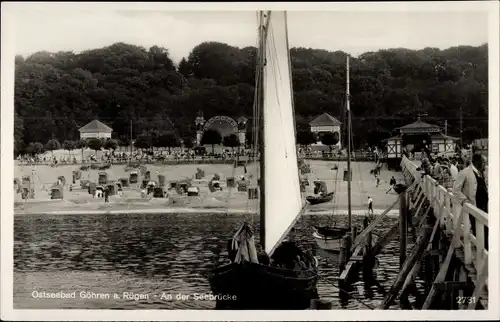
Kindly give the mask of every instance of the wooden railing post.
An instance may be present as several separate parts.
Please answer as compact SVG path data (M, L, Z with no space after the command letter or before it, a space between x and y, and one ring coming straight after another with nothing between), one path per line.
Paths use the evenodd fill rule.
M456 201L453 202L453 207L451 216L451 222L447 225L446 230L449 233L453 232L455 229L455 227L460 227L458 221L457 223L460 214L462 210L462 206Z
M469 213L466 206L462 207L463 214L462 218L463 222L463 234L464 256L464 260L466 265L468 265L472 263L471 239L470 237L471 233L471 227L470 222Z
M428 175L425 175L426 185L426 187L428 195L429 201L431 198L432 188L430 178Z
M452 213L453 209L453 205L452 196L450 192L447 192L445 195L446 206L447 212L447 218L449 218Z
M406 192L404 192L399 195L400 200L399 219L399 236L400 242L399 240L400 250L400 268L402 267L406 259L407 243L407 209L406 211L407 203Z
M482 263L483 259L484 258L483 253L485 246L484 225L483 223L477 220L476 221L476 230L475 234L476 240L476 268L482 267Z

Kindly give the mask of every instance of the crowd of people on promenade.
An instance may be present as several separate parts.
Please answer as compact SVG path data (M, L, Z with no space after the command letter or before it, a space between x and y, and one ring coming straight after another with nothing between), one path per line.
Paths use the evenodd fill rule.
M144 150L122 151L111 151L103 150L96 153L94 152L90 154L86 153L82 161L82 154L75 152L56 155L49 153L30 155L19 155L16 160L21 164L68 164L91 163L95 162L117 164L129 162L135 162L152 163L166 161L182 161L205 160L234 160L235 157L243 157L258 156L249 149L225 149L219 152L213 152L203 147L165 150ZM298 148L298 156L302 158L307 157L327 158L334 157L347 157L347 151L335 149L330 152L328 149L312 150L309 148ZM380 153L375 152L371 149L361 149L352 152L352 157L355 161L358 158L373 159L377 161L381 158Z
M94 153L87 155L83 158L83 163L101 162L102 163L123 163L128 161L149 163L160 162L166 160L173 160L173 161L205 159L228 160L232 160L237 156L249 156L252 151L248 149L234 150L227 149L217 153L208 152L204 149L195 149L178 149L170 151L140 151L134 150L131 155L130 152L110 151L101 151L98 156ZM35 155L19 155L16 160L23 164L73 164L82 163L82 158L78 153L56 156L39 154Z
M325 148L321 149L313 149L310 147L301 147L297 150L299 157L315 157L319 158L340 157L348 157L347 149L343 148L343 149L334 148L330 150ZM356 158L369 158L376 161L383 158L383 153L375 147L372 148L358 149L352 151L351 159L356 160Z

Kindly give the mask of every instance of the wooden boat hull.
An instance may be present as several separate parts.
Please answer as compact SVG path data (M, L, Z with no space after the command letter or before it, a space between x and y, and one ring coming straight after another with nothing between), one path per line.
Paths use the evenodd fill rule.
M346 232L346 229L340 228L315 228L313 233L313 237L316 243L320 249L331 252L340 252L341 241ZM322 229L328 231L328 234Z
M313 235L315 241L319 248L323 250L337 253L340 252L340 247L341 239L337 239L325 238L324 236L320 235L316 232L314 232Z
M331 201L333 199L334 193L332 192L322 196L317 196L319 197L314 196L310 196L306 197L306 200L312 205L319 204Z
M316 285L318 277L316 270L305 270L299 271L273 267L249 262L245 262L240 264L234 263L229 264L219 267L212 271L209 280L213 294L218 297L225 297L225 299L217 298L217 302L216 309L262 310L300 310L309 308L311 299L315 299L319 298L317 292Z

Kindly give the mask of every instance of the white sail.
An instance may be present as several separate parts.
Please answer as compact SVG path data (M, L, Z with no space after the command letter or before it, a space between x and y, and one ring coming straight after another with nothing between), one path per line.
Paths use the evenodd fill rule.
M286 11L272 11L268 18L270 20L265 41L266 53L266 65L264 69L264 128L265 174L265 247L266 252L270 253L293 225L303 206L303 202L300 191L299 174L297 161L294 114L292 102L293 98L286 20Z

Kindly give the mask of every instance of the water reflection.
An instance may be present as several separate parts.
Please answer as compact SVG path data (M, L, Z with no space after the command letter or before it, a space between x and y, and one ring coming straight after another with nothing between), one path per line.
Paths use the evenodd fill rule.
M211 301L197 301L191 298L193 293L211 293L206 274L219 263L226 260L226 243L243 221L242 215L211 214L165 214L159 215L150 214L146 215L32 216L16 217L14 227L15 238L14 249L14 308L48 308L129 309L152 308L164 309L213 308L215 303ZM376 285L367 288L354 287L341 296L337 287L338 265L336 258L327 256L317 248L311 234L312 225L326 223L329 219L323 216L303 216L292 231L293 239L320 256L320 278L318 289L321 297L333 302L335 308L366 309L365 305L352 298L359 298L375 307L383 298ZM35 299L30 295L33 290L49 292L70 292L84 290L94 292L122 293L127 292L150 294L150 298L137 301L120 298L107 300L85 299ZM378 258L384 270L379 270L377 279L387 289L399 271L398 260L395 255L398 246L396 241L389 244ZM393 225L395 219L387 219L385 225L376 233L381 234ZM192 295L190 299L178 300L174 297L179 294ZM254 223L258 237L258 217L247 218ZM347 217L337 217L337 225L344 225ZM166 294L173 296L172 301L160 297ZM356 224L360 224L362 218L354 217Z

